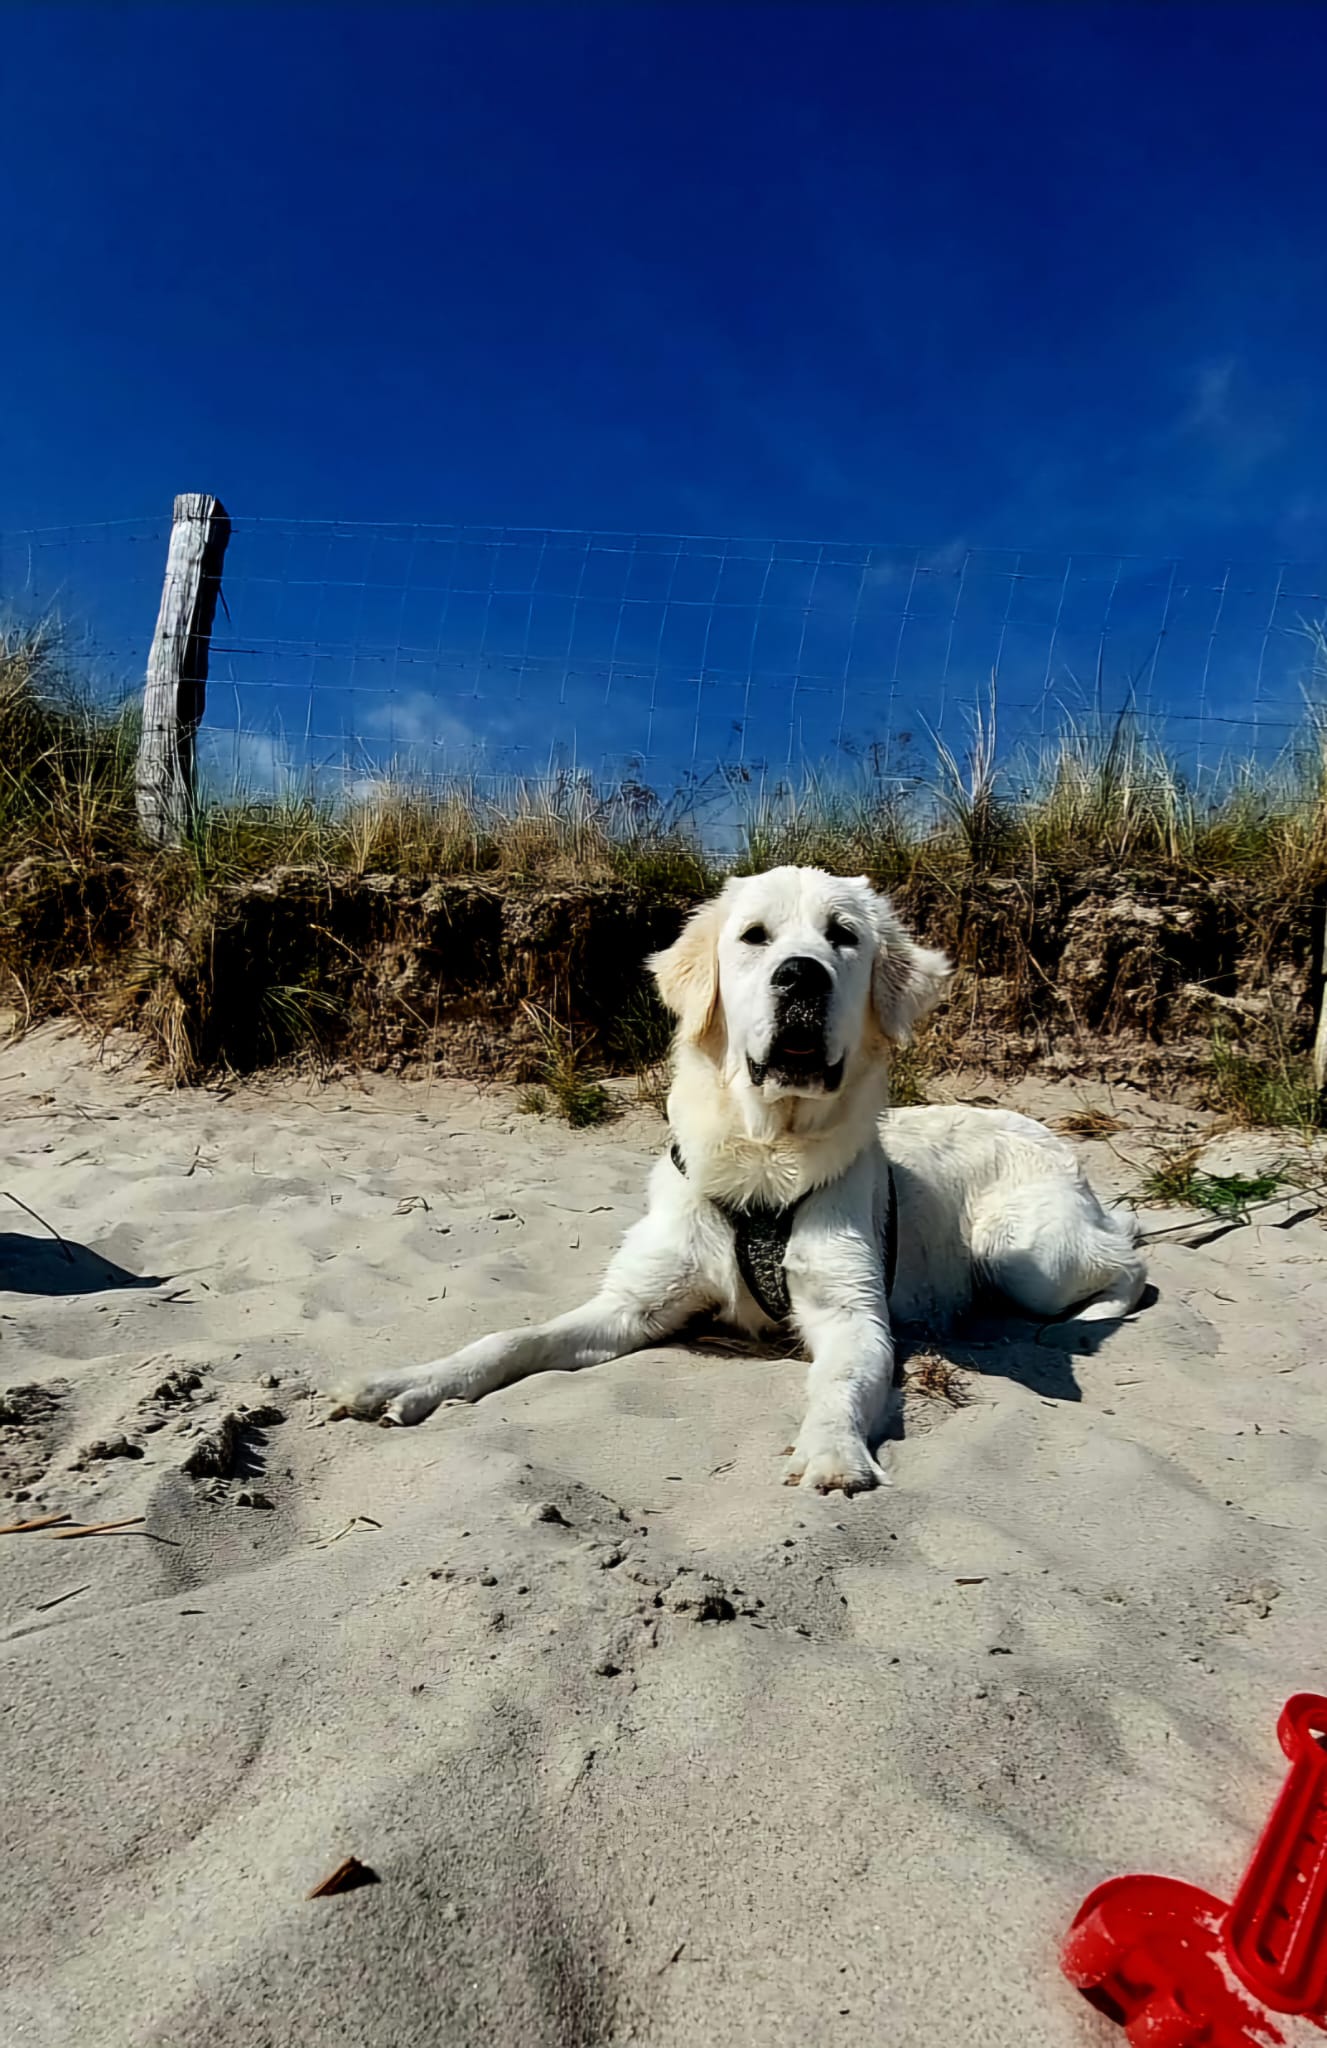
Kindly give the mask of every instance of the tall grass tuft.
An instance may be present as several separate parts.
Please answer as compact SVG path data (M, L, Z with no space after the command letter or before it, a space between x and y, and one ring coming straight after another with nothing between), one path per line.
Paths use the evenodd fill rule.
M1077 726L1068 718L1037 759L1026 810L1026 830L1031 849L1041 860L1080 860L1085 848L1112 865L1159 861L1175 867L1185 864L1196 847L1196 815L1193 799L1166 753L1148 738L1131 712L1123 711L1105 732Z
M0 630L0 857L9 868L28 857L62 864L70 873L81 874L107 858L123 857L137 850L133 789L137 710L100 704L83 685L66 657L58 625L47 622L23 629Z
M521 1097L519 1106L528 1113L544 1114L552 1107L572 1128L583 1128L617 1119L621 1109L576 1041L574 1031L545 1008L527 1001L522 1006L534 1030L537 1049L533 1060L534 1084Z

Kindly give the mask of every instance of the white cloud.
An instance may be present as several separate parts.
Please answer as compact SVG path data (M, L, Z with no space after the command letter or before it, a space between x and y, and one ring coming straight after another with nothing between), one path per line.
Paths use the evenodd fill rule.
M205 726L199 731L197 749L201 778L205 789L231 797L265 797L288 794L301 778L301 772L283 735L249 731L231 731Z
M484 736L446 709L443 699L426 691L389 692L368 698L358 715L353 739L371 744L443 752L473 752L484 747Z
M1224 471L1243 476L1278 454L1287 443L1289 428L1282 411L1252 386L1238 357L1227 357L1200 362L1192 371L1187 399L1175 424L1176 437L1199 445Z
M1181 420L1181 426L1196 431L1219 431L1230 426L1232 392L1237 366L1234 357L1200 364L1194 373L1190 400Z

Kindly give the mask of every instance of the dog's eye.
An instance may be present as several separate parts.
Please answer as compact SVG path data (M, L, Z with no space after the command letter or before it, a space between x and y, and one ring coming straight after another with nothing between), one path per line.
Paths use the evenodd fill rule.
M836 948L853 948L858 942L858 934L854 928L837 919L832 919L827 926L825 935L829 943Z
M755 946L763 946L769 943L769 933L764 925L758 923L750 926L740 934L743 944Z

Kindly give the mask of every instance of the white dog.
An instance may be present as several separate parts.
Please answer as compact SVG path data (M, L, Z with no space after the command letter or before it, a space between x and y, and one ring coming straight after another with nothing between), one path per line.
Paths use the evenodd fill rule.
M908 1044L913 1024L939 1001L951 972L944 955L916 945L868 881L788 867L734 881L693 915L675 944L649 962L663 999L678 1020L668 1112L673 1143L652 1171L647 1215L628 1232L593 1300L546 1323L477 1340L444 1360L378 1377L349 1391L339 1413L416 1424L447 1400L474 1401L533 1372L585 1368L663 1341L706 1312L753 1334L790 1320L810 1352L806 1414L786 1471L787 1482L822 1491L866 1489L885 1477L874 1453L888 1418L894 1379L892 1322L945 1327L984 1283L1036 1317L1122 1318L1138 1304L1146 1273L1131 1224L1101 1207L1069 1146L1038 1123L1014 1113L957 1107L887 1111L887 1043Z

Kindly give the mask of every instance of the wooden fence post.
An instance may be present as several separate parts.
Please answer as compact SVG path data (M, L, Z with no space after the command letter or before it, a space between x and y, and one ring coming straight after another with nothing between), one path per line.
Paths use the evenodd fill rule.
M196 797L195 739L204 708L211 635L231 523L219 501L206 493L177 495L158 619L148 661L136 779L137 812L145 836L158 847L182 844L192 819Z

